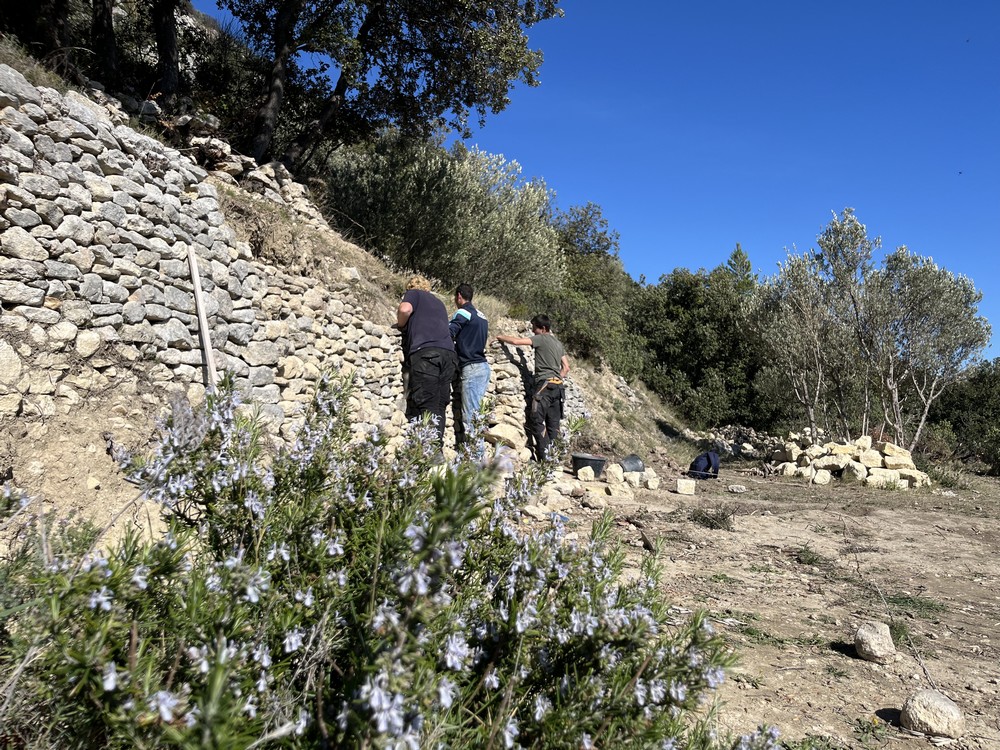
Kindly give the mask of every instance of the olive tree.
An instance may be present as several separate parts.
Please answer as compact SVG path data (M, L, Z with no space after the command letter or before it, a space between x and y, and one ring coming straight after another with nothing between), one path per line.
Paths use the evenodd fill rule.
M340 231L401 269L416 269L450 284L464 282L512 300L536 300L543 288L562 285L564 265L555 229L548 222L550 194L543 181L525 179L517 161L458 145L450 150L427 140L406 138L396 131L388 131L372 142L339 149L332 157L327 170L331 211Z
M882 267L873 273L869 286L880 301L883 312L882 339L878 342L881 353L879 373L884 415L895 434L896 442L914 448L919 441L933 403L948 386L956 382L970 366L978 361L990 338L991 328L986 319L977 313L982 296L968 277L954 274L939 266L930 258L913 254L904 246L887 256Z
M902 247L886 256L877 268L873 260L881 241L870 239L851 209L845 209L818 238L819 249L789 257L776 275L765 284L761 328L772 370L793 394L811 428L835 429L844 439L856 432L869 433L880 407L883 428L890 429L896 442L912 449L917 445L934 401L979 358L990 337L989 323L977 313L981 296L970 279L939 267L931 258L919 256Z

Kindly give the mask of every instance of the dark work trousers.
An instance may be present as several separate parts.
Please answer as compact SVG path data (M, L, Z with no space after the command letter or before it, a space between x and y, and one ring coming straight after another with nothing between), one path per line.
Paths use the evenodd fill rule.
M443 445L446 411L450 399L452 383L457 367L457 356L454 351L429 347L411 353L409 359L409 385L405 416L409 421L418 418L428 412L437 419L438 445Z
M529 414L529 431L533 439L532 449L536 461L544 460L551 442L558 436L563 413L564 391L564 385L542 382L536 382Z

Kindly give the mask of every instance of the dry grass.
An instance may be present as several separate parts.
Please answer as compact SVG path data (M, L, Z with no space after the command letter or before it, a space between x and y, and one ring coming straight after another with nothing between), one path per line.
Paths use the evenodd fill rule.
M0 34L0 63L5 64L21 73L29 83L37 87L48 87L64 93L71 88L65 79L47 68L14 39L8 36Z
M264 262L279 266L291 274L311 277L331 287L339 284L338 273L341 268L351 267L358 269L361 279L354 287L354 292L369 319L384 322L390 319L404 287L405 277L392 271L362 248L345 240L332 230L319 229L304 222L288 208L220 182L218 189L220 208L239 240L249 243L252 255Z

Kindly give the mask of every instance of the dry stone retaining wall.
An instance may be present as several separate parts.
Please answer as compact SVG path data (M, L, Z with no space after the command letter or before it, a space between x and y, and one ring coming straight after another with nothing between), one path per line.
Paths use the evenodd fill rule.
M324 370L352 372L358 387L353 403L359 427L376 426L394 437L402 426L399 336L389 326L366 319L352 289L360 278L355 268L340 269L340 279L326 285L257 261L226 223L208 173L184 154L121 124L120 113L72 91L62 95L51 89L34 87L12 68L0 67L0 421L65 413L94 391L110 388L139 372L152 389L143 396L149 403L161 403L164 390L181 390L195 401L203 397L207 381L203 337L208 338L216 369L234 374L238 387L257 402L272 430L286 439L301 420L317 379ZM492 350L495 436L523 449L524 380L533 365L531 351ZM252 188L266 199L289 205L305 223L325 225L316 209L304 200L304 191L279 167L267 166L252 171ZM207 330L200 327L189 254L196 260ZM583 413L582 393L570 386L568 412Z

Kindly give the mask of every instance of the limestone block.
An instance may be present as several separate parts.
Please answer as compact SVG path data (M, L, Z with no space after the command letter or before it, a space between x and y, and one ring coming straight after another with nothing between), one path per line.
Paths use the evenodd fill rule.
M827 450L824 446L815 444L809 446L804 452L807 457L811 460L814 460L827 454Z
M608 507L609 503L608 497L606 495L595 492L588 492L581 500L582 507L594 510L602 510Z
M910 451L907 450L891 442L876 442L873 447L885 456L896 456L912 458Z
M626 483L630 486L636 488L640 487L642 483L642 472L624 472L623 476Z
M576 471L576 478L582 482L591 482L595 481L595 473L593 467L587 466L583 466Z
M677 494L688 495L694 495L696 488L696 480L688 478L677 478L675 485L675 491Z
M645 476L643 482L643 486L647 489L655 491L659 489L661 482L660 478L654 475L652 476Z
M855 446L857 446L859 450L863 452L872 448L872 439L870 435L865 435L860 437L854 441Z
M524 445L525 439L523 431L515 426L505 423L499 423L489 428L484 436L485 440L494 445L500 444L515 448Z
M624 482L624 471L622 467L619 463L608 463L605 467L602 478L609 484L620 484Z
M19 381L22 371L22 362L20 357L14 349L7 341L0 339L0 386L12 386Z
M37 289L15 281L4 280L0 279L0 301L12 305L24 305L34 307L39 307L43 304L45 297L45 292L41 289Z
M846 455L842 454L832 454L818 458L812 464L815 469L820 470L825 470L829 472L842 470L850 460L850 455Z
M902 708L900 720L903 727L932 736L941 737L959 738L965 733L965 718L960 708L950 698L935 690L923 689L908 697Z
M886 469L914 469L916 468L912 460L909 456L903 456L890 454L886 454L883 459L883 464Z
M917 488L931 485L930 477L925 473L916 469L904 468L898 469L900 480L904 481L912 488Z
M845 466L842 475L842 480L849 482L862 482L868 476L868 468L858 461L851 460Z
M832 475L830 471L826 469L817 469L814 474L811 480L813 484L822 485L827 485L831 483L832 479Z
M862 624L855 633L855 650L861 658L886 665L896 659L896 649L892 640L889 626L885 623L874 621L870 621Z
M811 481L816 471L811 465L797 466L792 476L799 478L804 478Z
M533 504L529 504L521 508L521 512L525 515L535 520L546 520L549 516L551 512L549 509Z
M25 260L43 261L49 259L49 251L44 248L41 243L21 227L14 226L0 235L0 247L3 247L4 254L12 258L18 258Z
M82 330L77 333L75 347L76 351L81 357L88 358L94 354L100 348L102 341L101 336L93 330Z
M869 469L874 468L883 468L883 455L878 451L873 449L869 449L862 452L857 460Z
M868 475L865 480L865 484L876 488L899 489L905 489L909 486L907 482L900 480L900 476L899 471L876 467L870 469Z
M271 341L252 341L247 345L244 358L248 364L252 367L264 365L276 365L283 354L283 349Z
M797 467L796 464L790 461L786 461L776 466L775 473L780 476L794 476Z

